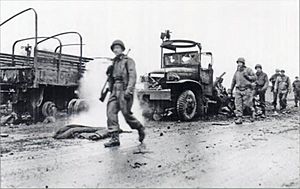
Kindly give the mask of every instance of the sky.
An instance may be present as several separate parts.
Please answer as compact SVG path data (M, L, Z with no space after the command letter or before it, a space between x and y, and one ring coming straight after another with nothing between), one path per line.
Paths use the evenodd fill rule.
M229 88L233 74L236 69L236 61L238 57L245 57L246 65L254 69L255 64L262 64L263 70L270 76L276 68L285 69L287 74L293 80L299 73L299 1L295 0L246 0L178 1L134 1L128 0L120 1L10 1L0 0L0 23L19 11L32 7L38 12L38 36L47 36L66 31L77 31L83 36L84 50L84 56L91 57L101 56L108 57L114 57L109 47L114 39L122 39L127 49L131 48L130 56L135 59L138 75L144 75L145 73L160 67L160 33L168 29L172 31L171 39L190 39L201 43L203 51L212 51L214 58L214 78L225 71L224 84ZM10 53L13 42L17 39L34 36L34 17L32 12L27 12L2 26L1 31L0 52ZM75 34L62 37L63 43L79 43L78 38ZM54 50L57 45L57 41L51 41L39 46L40 49ZM79 54L78 46L64 48L63 53ZM17 52L22 53L20 47L28 42L19 45Z

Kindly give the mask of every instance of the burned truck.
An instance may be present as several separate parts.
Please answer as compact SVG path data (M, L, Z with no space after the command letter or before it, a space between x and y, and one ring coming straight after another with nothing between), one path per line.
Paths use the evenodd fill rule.
M161 46L161 69L155 70L141 77L141 81L144 88L137 91L138 100L143 111L143 116L151 119L158 120L166 116L175 115L181 120L185 121L189 121L196 117L201 116L206 114L210 104L216 103L213 99L213 68L212 70L213 61L212 52L202 52L202 48L200 43L190 40L174 39L170 40L170 32L167 31L161 35L162 42Z
M55 116L56 110L66 110L70 103L74 104L72 100L78 98L76 91L79 85L79 81L85 69L85 64L93 59L82 57L82 38L80 33L71 31L73 32L65 32L47 37L41 37L37 36L16 40L13 44L12 53L6 53L0 52L0 103L1 107L12 106L12 110L17 116L19 120L39 121L48 116ZM62 51L62 47L68 44L62 44L60 39L57 37L68 34L79 35L79 41L78 45L80 51L79 55L63 54ZM33 46L28 45L24 47L27 55L16 55L15 52L16 43L27 41L29 40L35 40L35 45ZM50 39L54 39L58 41L59 45L51 51L49 50L39 50L38 45ZM33 50L33 57L31 55Z

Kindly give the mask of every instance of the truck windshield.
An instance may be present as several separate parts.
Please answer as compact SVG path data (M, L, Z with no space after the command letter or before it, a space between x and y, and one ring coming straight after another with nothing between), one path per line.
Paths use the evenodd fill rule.
M188 52L172 53L168 53L164 54L164 62L165 66L171 66L188 65L193 65L198 64L200 63L199 59L199 55L197 51L193 52Z

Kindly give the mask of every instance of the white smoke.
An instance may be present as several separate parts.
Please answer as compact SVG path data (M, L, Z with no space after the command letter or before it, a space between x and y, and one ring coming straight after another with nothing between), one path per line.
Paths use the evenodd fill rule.
M95 127L107 127L106 119L107 121L106 112L106 107L109 96L109 93L108 93L104 102L99 101L101 90L107 78L106 74L107 66L111 65L111 61L103 59L99 60L95 60L87 63L86 70L80 82L79 91L79 95L80 99L84 99L88 104L89 108L87 112L82 112L78 115L73 115L70 119L70 123L83 125ZM139 121L144 122L142 117L141 112L137 98L135 98L133 107L132 111ZM119 124L122 129L129 129L129 128L122 115L121 117L119 112Z

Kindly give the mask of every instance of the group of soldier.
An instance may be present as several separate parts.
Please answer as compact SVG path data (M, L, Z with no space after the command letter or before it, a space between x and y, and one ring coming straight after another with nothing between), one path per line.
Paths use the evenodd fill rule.
M285 71L283 70L276 69L276 73L269 79L266 73L262 71L262 65L258 64L255 67L256 73L250 68L246 66L244 57L240 57L237 61L237 69L233 77L231 87L227 92L232 96L234 87L235 89L235 97L234 97L236 124L242 124L244 112L248 112L250 115L250 121L254 121L256 116L260 116L265 119L266 113L266 104L265 95L269 85L269 80L272 84L273 100L272 104L275 112L277 105L277 98L279 98L280 110L284 110L287 106L287 96L293 85L295 96L295 106L298 106L298 102L300 101L300 81L297 77L291 86L290 78L285 75ZM124 43L120 40L116 40L111 44L111 49L116 56L113 60L113 64L108 69L107 73L112 79L110 89L111 93L107 105L107 123L111 138L108 142L103 145L106 147L120 146L119 135L118 111L121 111L126 121L131 128L138 130L139 141L143 142L145 135L145 128L133 115L131 109L133 102L133 94L137 76L134 61L123 53L125 49ZM220 78L220 83L215 85L216 88L220 87L224 90L222 87ZM261 113L257 115L257 109L259 105ZM258 97L258 101L253 97Z
M298 107L298 103L300 100L300 81L298 77L295 77L295 80L292 85L290 79L285 73L285 70L276 69L276 73L269 79L266 73L262 71L262 67L259 63L255 67L256 73L253 72L253 70L245 65L245 59L241 56L237 61L237 69L233 77L231 87L229 92L232 96L233 89L236 88L235 93L235 113L236 117L235 124L242 124L243 120L243 116L246 111L250 114L250 120L252 123L257 115L257 107L261 107L261 112L260 116L265 119L266 111L266 104L265 95L267 90L269 86L269 80L272 84L271 92L273 93L273 111L276 112L277 104L277 99L279 98L280 111L286 110L287 104L287 96L291 91L292 87L295 95L295 107ZM258 105L256 102L255 97L258 96Z

